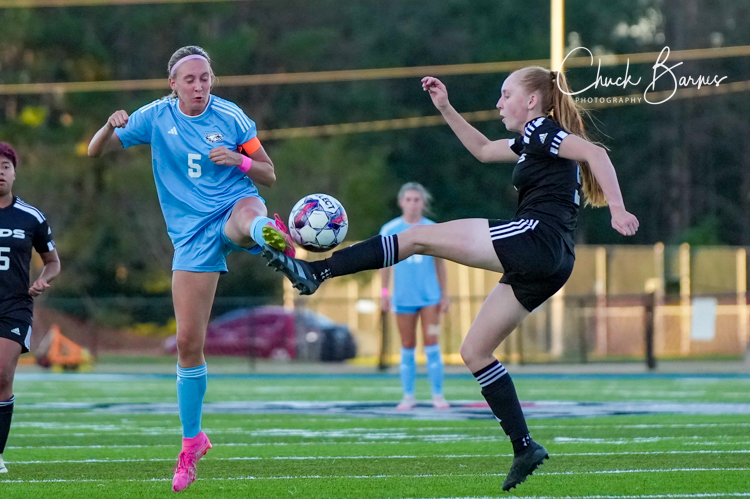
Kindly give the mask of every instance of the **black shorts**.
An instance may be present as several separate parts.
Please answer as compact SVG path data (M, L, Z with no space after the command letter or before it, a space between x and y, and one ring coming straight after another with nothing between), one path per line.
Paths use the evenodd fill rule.
M0 317L0 337L8 339L18 343L22 346L22 353L27 353L30 349L30 345L32 329L32 318L24 319L20 319L4 317Z
M527 310L532 311L557 292L567 281L572 272L575 257L568 248L562 236L543 222L531 219L518 219L514 220L489 220L490 233L496 253L505 271L500 282L510 285L517 299Z

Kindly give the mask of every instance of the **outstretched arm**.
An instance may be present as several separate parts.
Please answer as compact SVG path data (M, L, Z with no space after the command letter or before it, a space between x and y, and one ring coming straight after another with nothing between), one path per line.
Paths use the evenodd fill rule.
M605 149L597 145L571 134L564 139L559 149L559 156L581 162L587 162L606 197L612 216L612 227L623 235L632 236L637 232L640 223L635 216L626 211L615 170Z
M449 103L446 86L435 77L424 77L422 81L423 90L428 91L434 105L441 113L446 122L451 128L462 143L478 160L484 163L493 162L516 162L518 155L511 150L509 141L505 139L492 141L467 122Z
M88 149L88 156L93 157L100 157L105 154L113 151L123 149L123 145L120 139L114 132L115 128L124 128L127 124L129 120L128 114L123 110L119 110L111 115L104 126L95 134L90 143Z

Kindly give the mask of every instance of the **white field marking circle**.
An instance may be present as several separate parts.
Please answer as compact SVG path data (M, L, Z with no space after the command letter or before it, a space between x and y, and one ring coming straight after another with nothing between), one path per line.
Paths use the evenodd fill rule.
M663 424L611 424L579 425L575 424L567 425L536 425L532 422L528 425L531 430L544 429L576 431L574 430L605 429L645 429L678 428L704 428L733 427L739 428L750 427L750 423L685 423ZM14 420L13 427L16 428L25 423L24 419L29 419L41 417L49 417L54 419L71 416L71 412L61 411L48 411L38 410L30 411L25 406L20 414L14 414ZM375 429L369 431L416 431L420 432L429 431L453 431L457 430L470 431L486 431L486 426L469 427L461 426L422 427L417 428L387 427ZM144 415L140 415L137 421L131 421L140 425L151 421L164 422L162 417L150 419ZM75 412L76 417L84 416L95 417L101 417L100 413L89 411ZM269 418L253 418L253 423L262 423L277 422L277 419ZM335 421L344 422L357 421L361 419L352 417L333 420L326 417L326 421ZM214 420L222 417L215 415ZM168 431L177 429L170 427Z
M313 416L325 416L336 415L349 417L418 419L431 420L452 420L491 419L492 415L489 408L471 400L467 401L452 401L452 408L444 411L435 411L429 403L421 403L412 411L397 411L392 402L356 401L281 401L277 402L245 401L234 401L207 403L203 406L203 414L291 414ZM536 401L524 403L524 411L528 419L541 418L583 417L594 416L660 414L687 414L720 415L733 414L750 415L750 403L730 403L726 402L706 403L622 401L612 402L582 403L569 401ZM66 409L89 410L105 414L166 414L173 415L177 413L177 403L121 403L104 404L99 400L94 403L72 402L56 402L28 404L28 409L44 409L57 410Z

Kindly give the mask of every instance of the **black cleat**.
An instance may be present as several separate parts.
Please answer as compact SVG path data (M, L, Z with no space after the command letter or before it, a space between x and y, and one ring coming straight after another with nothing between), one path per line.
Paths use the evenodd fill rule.
M292 283L293 287L299 290L301 295L312 295L324 281L316 278L310 266L307 262L290 257L280 251L264 243L261 254L267 261L267 265L284 274Z
M522 483L549 457L547 450L542 446L532 440L529 448L514 457L510 470L502 486L503 491L508 491Z

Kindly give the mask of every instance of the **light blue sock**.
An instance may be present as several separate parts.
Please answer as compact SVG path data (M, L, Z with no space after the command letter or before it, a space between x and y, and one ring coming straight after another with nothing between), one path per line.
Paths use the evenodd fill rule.
M427 358L427 365L428 375L433 395L441 395L443 392L443 385L444 365L439 344L424 347L425 354Z
M201 430L202 407L207 385L207 363L203 365L191 368L181 368L178 364L177 369L177 389L179 414L183 427L183 438L194 438Z
M405 348L401 347L401 352L400 373L403 389L405 395L414 395L415 393L416 365L415 356L415 348Z
M273 222L273 220L267 217L262 216L258 216L253 219L251 224L250 231L250 235L252 239L257 243L255 244L261 245L265 243L265 241L262 235L262 228L269 222Z

